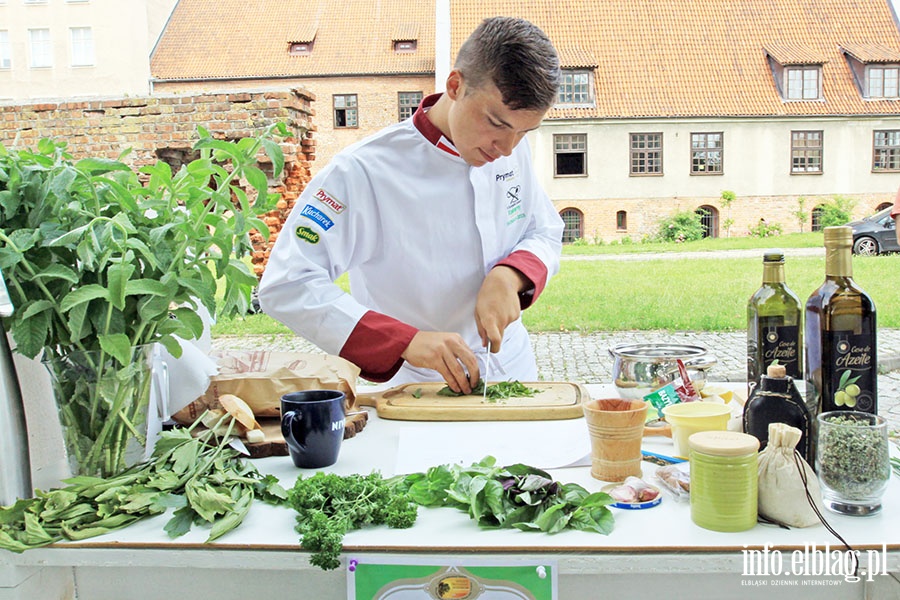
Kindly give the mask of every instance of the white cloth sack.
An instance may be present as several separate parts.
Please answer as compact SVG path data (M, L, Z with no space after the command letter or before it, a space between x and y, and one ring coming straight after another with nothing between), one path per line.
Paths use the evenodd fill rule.
M770 423L768 431L768 445L758 456L758 511L761 516L771 521L793 527L807 527L820 523L819 518L808 501L807 490L821 513L824 509L821 503L821 493L817 477L813 470L803 458L795 455L795 449L802 436L801 430L782 423ZM804 469L806 481L805 486L798 468L798 464Z

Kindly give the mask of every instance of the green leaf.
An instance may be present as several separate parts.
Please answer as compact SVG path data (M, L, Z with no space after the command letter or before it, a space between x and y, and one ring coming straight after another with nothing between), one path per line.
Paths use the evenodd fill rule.
M265 197L268 192L268 179L265 173L257 167L248 165L243 170L243 174L252 187L256 189L261 197Z
M535 524L543 531L549 533L557 533L565 528L570 518L566 511L567 504L561 503L552 505L546 510L535 520Z
M124 292L126 296L139 295L166 296L169 292L168 286L158 281L147 279L135 279L133 280L128 280L125 285Z
M55 303L48 300L38 300L28 304L22 312L21 317L23 319L27 319L45 311L52 311L56 305Z
M189 532L192 526L194 512L188 505L175 511L172 518L165 524L164 530L170 538L177 538Z
M67 294L60 302L60 308L62 312L67 312L80 304L96 299L104 299L109 301L109 294L106 288L97 284L89 284L78 288Z
M273 166L273 174L275 178L279 177L283 170L284 164L284 155L280 144L268 138L262 138L261 142L266 154L272 162Z
M50 327L50 318L47 312L42 312L33 316L26 320L20 318L15 321L15 325L12 329L12 336L16 344L16 351L21 354L29 358L35 358L41 351L44 347Z
M33 279L37 280L50 279L61 279L71 283L77 283L79 279L78 275L73 269L61 264L51 264L41 269L41 271L36 274Z
M111 265L107 270L108 297L111 304L120 310L123 310L125 306L126 286L128 282L135 270L134 264L125 261Z
M98 338L101 348L107 353L111 355L123 365L128 365L131 363L132 351L132 344L130 339L124 334L118 333L109 335L99 335Z
M249 510L253 500L253 493L251 489L247 488L240 495L229 512L214 521L210 534L206 541L210 542L220 537L226 533L232 530L241 524Z
M75 166L79 170L83 171L90 174L96 174L105 173L113 171L122 171L131 172L130 167L118 161L102 158L90 157L78 161Z

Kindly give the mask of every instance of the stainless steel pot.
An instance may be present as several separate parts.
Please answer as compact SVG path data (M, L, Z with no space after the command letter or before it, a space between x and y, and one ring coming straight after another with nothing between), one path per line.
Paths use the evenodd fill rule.
M639 344L620 344L608 350L614 361L612 371L613 381L621 398L637 399L679 378L677 359L682 360L695 387L699 391L707 381L707 371L715 365L717 361L703 346L657 343L643 343Z

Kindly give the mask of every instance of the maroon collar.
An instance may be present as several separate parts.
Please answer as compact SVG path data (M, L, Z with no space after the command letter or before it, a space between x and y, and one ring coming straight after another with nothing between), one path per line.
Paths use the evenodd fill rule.
M423 99L413 116L413 124L417 129L427 140L438 148L454 156L459 157L458 151L454 148L452 144L432 122L426 116L427 111L435 104L442 94L438 93L427 96Z

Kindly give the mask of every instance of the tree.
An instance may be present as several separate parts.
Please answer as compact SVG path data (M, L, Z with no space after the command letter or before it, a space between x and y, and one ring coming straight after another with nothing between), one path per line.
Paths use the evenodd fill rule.
M730 237L730 229L733 225L734 221L730 216L730 207L736 198L735 192L728 190L724 190L721 194L720 205L727 210L727 216L723 221L723 227L726 232L726 237Z

